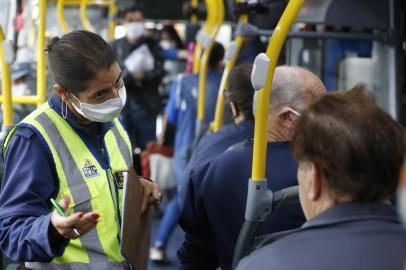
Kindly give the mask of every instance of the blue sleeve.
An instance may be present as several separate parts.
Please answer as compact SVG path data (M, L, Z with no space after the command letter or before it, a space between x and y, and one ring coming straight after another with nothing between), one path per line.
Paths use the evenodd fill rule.
M204 186L205 178L210 177L211 173L209 167L209 163L198 170L190 173L189 180L180 219L180 224L185 233L185 240L178 252L178 257L181 265L179 269L186 270L199 269L203 270L208 269L216 269L219 265L217 256L215 250L215 246L213 238L213 234L201 198L202 186Z
M169 97L165 110L166 113L168 118L168 122L172 124L176 124L177 121L178 109L176 105L177 96L177 92L178 84L181 82L178 80L174 80L171 86Z
M11 140L5 154L4 161L4 174L0 196L0 246L6 256L15 261L36 261L45 262L50 261L54 258L62 255L68 241L55 233L54 228L50 225L51 207L49 203L49 199L56 196L59 188L56 179L56 173L50 160L50 152L41 142L34 131L27 128L23 128L16 131Z
M171 60L177 60L178 58L178 51L180 50L176 49L162 49L161 51L161 55L164 59Z

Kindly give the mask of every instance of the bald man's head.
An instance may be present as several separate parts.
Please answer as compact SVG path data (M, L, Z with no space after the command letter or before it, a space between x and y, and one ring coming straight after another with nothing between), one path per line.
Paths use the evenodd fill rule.
M276 68L273 80L272 87L270 107L270 113L271 115L278 112L282 108L288 106L300 112L302 111L326 92L325 86L317 76L308 70L298 67L281 66Z
M275 69L272 85L272 90L270 99L269 122L271 133L282 133L273 137L277 140L290 139L292 124L295 117L292 116L292 110L300 114L304 110L326 92L325 86L317 76L311 72L303 68L286 66L280 66ZM254 108L256 108L256 93L254 100Z

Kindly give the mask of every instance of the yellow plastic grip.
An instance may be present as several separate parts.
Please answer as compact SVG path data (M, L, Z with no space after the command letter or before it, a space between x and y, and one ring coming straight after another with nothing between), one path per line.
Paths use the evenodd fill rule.
M39 12L38 35L37 58L38 63L37 66L37 92L38 98L37 105L38 107L45 102L46 84L46 72L45 49L45 36L46 14L46 0L39 0Z
M65 1L63 0L58 0L57 3L57 19L60 26L63 32L64 33L65 33L69 32L69 28L65 18L64 13Z

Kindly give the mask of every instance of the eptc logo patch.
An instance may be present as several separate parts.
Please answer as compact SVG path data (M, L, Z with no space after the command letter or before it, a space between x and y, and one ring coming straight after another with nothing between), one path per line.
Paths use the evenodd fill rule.
M83 169L82 167L83 172L86 177L87 178L91 178L99 176L99 174L95 165L93 165L91 161L89 159L85 159L85 163Z

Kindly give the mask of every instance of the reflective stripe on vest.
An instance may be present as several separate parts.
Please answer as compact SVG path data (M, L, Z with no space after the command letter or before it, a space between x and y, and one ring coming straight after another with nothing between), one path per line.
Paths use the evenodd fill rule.
M121 254L119 239L120 230L119 221L121 217L122 199L122 190L118 189L114 176L127 170L132 165L131 148L129 139L119 120L115 118L113 127L105 134L104 141L110 163L110 168L103 168L96 158L78 135L63 118L46 104L39 108L22 121L21 125L28 125L33 127L35 131L41 135L50 148L58 177L60 189L58 193L57 201L66 193L71 197L70 212L86 212L95 211L101 214L99 222L95 229L75 240L71 240L62 256L54 259L52 263L28 263L32 269L127 269L128 265ZM8 143L13 133L12 131L6 141Z

